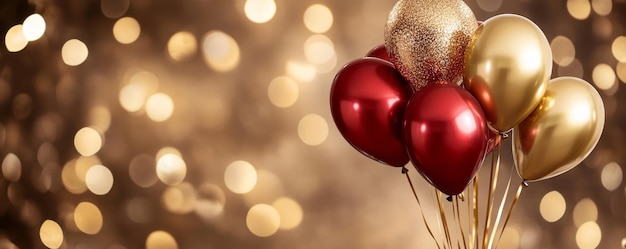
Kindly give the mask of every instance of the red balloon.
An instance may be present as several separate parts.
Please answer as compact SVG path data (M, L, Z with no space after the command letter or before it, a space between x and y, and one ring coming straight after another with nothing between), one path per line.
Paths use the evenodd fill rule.
M451 195L456 195L462 192L473 178L481 165L485 155L488 136L488 129L483 111L475 98L468 92L456 84L441 82L426 85L414 94L406 107L404 127L405 141L411 162L425 179L442 192Z
M393 166L400 167L405 165L409 160L402 138L402 122L403 112L410 95L410 90L407 84L391 63L377 58L362 58L349 63L337 73L332 86L330 98L330 105L333 118L338 129L343 136L355 149L374 160Z
M385 44L380 44L369 51L366 55L366 57L372 57L381 59L386 61L391 62L390 58L384 45Z

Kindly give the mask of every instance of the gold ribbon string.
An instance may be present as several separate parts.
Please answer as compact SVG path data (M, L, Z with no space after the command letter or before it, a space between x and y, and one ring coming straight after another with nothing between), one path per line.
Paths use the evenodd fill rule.
M478 217L478 212L479 184L479 178L478 174L477 174L474 179L473 188L473 194L472 202L473 208L473 217L472 236L473 240L471 244L472 244L472 249L477 248L479 247L478 243L478 221L479 215Z
M501 220L502 214L507 197L509 195L509 191L510 189L513 170L511 170L510 173L506 187L499 206L495 222L494 223L493 230L494 230L491 234L488 244L488 248L494 248L492 247L496 233L498 233L500 220ZM500 232L501 235L504 230L505 226L503 226L501 231Z
M501 143L499 143L497 147L498 147L497 153L492 153L492 164L488 195L487 204L487 211L485 221L485 225L483 235L483 249L488 249L488 240L489 236L491 219L491 215L493 211L493 205L494 193L497 185L497 181L499 172L500 159L501 149Z
M459 196L457 195L454 200L456 208L456 220L458 224L460 232L461 232L461 236L463 243L464 247L462 248L468 248L467 245L466 238L465 240L465 235L463 227L461 223L460 211L459 202ZM454 210L454 205L453 208Z
M441 217L445 234L448 244L449 248L452 248L450 233L444 210L441 196L441 192L440 192L435 189L435 192Z
M522 181L519 186L515 196L512 202L507 215L504 224L503 222L503 227L502 232L499 237L497 243L496 241L496 246L497 246L501 238L504 231L504 229L508 223L509 220L511 216L513 210L517 202L521 195L522 191L524 187L527 187L527 183L524 181Z
M425 217L423 209L420 201L416 192L413 184L408 173L408 168L407 170L404 166L402 169L402 173L406 175L407 180L410 186L412 192L417 202L420 213L423 219L423 221L430 235L435 242L437 246L438 249L442 249L435 237Z

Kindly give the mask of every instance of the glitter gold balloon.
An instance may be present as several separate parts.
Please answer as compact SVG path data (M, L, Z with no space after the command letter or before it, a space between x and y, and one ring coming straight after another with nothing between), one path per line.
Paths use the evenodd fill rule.
M490 18L478 27L467 46L465 61L464 86L469 91L477 98L484 110L489 124L493 129L502 132L508 131L527 117L537 105L542 97L548 84L552 69L552 57L550 45L540 28L527 18L518 15L504 14Z
M424 0L399 0L389 14L384 31L385 46L393 63L405 79L409 81L414 92L431 82L440 81L459 83L462 79L464 64L463 59L466 46L477 26L477 21L471 9L461 0L444 0L440 1Z
M605 121L605 112L603 102L598 92L588 83L583 80L572 77L560 77L550 81L546 91L537 108L513 130L513 153L516 168L522 179L529 181L536 181L554 177L571 169L584 160L591 152L598 142L602 133Z

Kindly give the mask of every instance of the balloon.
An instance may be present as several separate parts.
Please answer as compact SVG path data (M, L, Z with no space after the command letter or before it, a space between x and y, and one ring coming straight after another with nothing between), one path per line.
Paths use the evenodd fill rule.
M489 131L488 134L487 147L485 155L491 153L496 146L501 143L502 137L502 136L491 131Z
M374 160L393 166L400 167L405 165L409 161L401 135L403 111L410 96L410 91L407 84L391 63L377 58L363 58L351 62L338 72L333 83L330 96L330 104L332 116L339 131L350 144L360 152Z
M461 193L473 178L478 170L485 156L488 129L483 112L475 98L468 92L459 86L452 83L437 82L426 86L412 96L405 111L404 131L407 148L411 162L424 178L435 187L446 194L453 195Z
M375 47L366 54L366 57L372 57L381 59L387 61L391 61L389 57L386 49L384 45L385 44L382 44Z
M469 7L462 0L443 0L439 1L423 0L399 0L389 14L385 27L384 34L385 46L393 63L399 71L409 82L414 92L431 82L442 81L456 83L461 82L463 73L463 62L465 48L477 26L477 20Z
M589 155L596 145L603 130L605 119L605 112L603 102L597 91L588 83L583 80L572 77L562 77L551 80L546 92L539 105L530 116L517 126L513 132L513 153L516 169L521 178L527 181L536 181L551 178L566 172L580 163Z
M467 47L465 58L465 71L463 84L479 101L485 112L489 125L494 129L500 132L507 132L530 114L537 105L543 95L548 84L552 69L552 58L550 46L544 34L533 22L519 15L505 14L490 18L478 27Z

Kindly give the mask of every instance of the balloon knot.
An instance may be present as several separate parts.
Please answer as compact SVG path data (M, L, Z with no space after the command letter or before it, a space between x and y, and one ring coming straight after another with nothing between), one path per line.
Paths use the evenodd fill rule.
M509 138L509 134L507 133L500 133L501 136L503 140L504 138L505 140Z
M527 181L525 179L524 181L523 179L522 184L524 187L528 187L529 185Z
M452 195L448 195L449 196L445 199L449 202L452 202Z
M408 171L409 170L405 167L402 167L402 174L406 174Z

